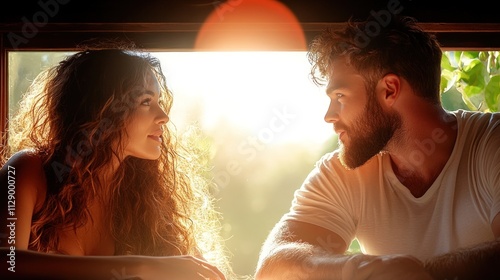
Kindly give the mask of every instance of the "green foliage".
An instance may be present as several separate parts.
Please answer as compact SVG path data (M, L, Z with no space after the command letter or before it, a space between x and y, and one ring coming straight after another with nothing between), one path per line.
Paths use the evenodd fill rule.
M443 104L448 109L467 109L477 111L498 111L500 108L500 51L447 51L443 53L441 65L442 70L440 91L441 89ZM458 102L449 97L458 92L462 100Z

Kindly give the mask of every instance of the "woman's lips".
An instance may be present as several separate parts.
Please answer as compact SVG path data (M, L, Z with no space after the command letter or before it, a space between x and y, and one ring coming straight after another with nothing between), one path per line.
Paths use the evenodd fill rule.
M159 136L152 135L148 135L148 139L149 138L160 143L162 143L162 138Z

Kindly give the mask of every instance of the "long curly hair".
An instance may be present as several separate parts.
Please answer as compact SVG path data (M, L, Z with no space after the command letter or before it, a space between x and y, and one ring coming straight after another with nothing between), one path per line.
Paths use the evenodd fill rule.
M418 95L434 104L440 104L439 90L441 75L441 59L442 53L439 43L433 34L427 33L419 26L414 18L400 15L391 15L384 21L380 22L381 18L369 17L366 21L356 22L351 18L343 30L328 28L311 41L308 57L312 66L310 75L316 84L321 85L325 83L330 74L332 61L339 58L346 58L347 63L353 66L356 71L362 75L367 82L366 86L369 91L374 89L377 81L389 72L403 77L407 80Z
M158 59L146 52L121 47L117 49L86 49L78 52L38 76L22 99L18 113L9 123L8 145L4 159L16 152L27 148L42 158L47 181L47 195L42 208L33 215L29 248L40 252L59 251L58 233L67 228L78 229L90 220L89 203L107 193L110 199L103 204L110 215L109 228L115 241L115 255L132 254L156 256L190 254L202 256L229 273L228 261L219 234L219 213L215 210L209 181L204 179L204 151L191 149L183 140L173 135L173 127L169 124L163 131L160 157L154 161L127 156L119 165L109 181L102 181L100 174L109 174L113 160L119 157L124 146L123 142L125 127L135 107L135 99L144 87L152 70L160 85L160 105L167 114L172 106L172 94L168 88Z

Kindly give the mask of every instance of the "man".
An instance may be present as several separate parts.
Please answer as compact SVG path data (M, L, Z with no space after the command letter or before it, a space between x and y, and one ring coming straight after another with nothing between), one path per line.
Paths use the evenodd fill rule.
M256 279L460 279L499 279L500 268L500 114L462 111L449 112L442 108L439 95L441 50L435 38L418 27L414 19L406 17L394 17L389 24L377 27L371 19L363 23L350 22L343 31L326 31L312 42L309 54L314 80L319 83L327 81L327 93L330 103L325 119L339 136L339 149L322 157L296 194L290 210L272 230L262 249L256 272ZM355 237L359 241L363 254L350 254L346 250Z

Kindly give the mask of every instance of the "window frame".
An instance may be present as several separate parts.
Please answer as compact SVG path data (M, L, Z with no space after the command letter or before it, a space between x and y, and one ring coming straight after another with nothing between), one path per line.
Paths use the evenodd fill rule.
M78 45L88 40L113 38L132 41L139 47L151 51L192 51L198 30L200 30L202 23L48 23L24 44L14 48L10 45L9 34L13 33L20 34L23 30L23 22L22 23L0 24L0 115L1 135L6 134L8 111L8 52L13 51L75 51ZM446 23L442 22L434 23L424 22L419 24L425 30L435 34L444 50L458 49L463 50L500 50L500 23ZM310 22L301 24L308 43L318 34L327 27L338 30L345 26L345 22Z

